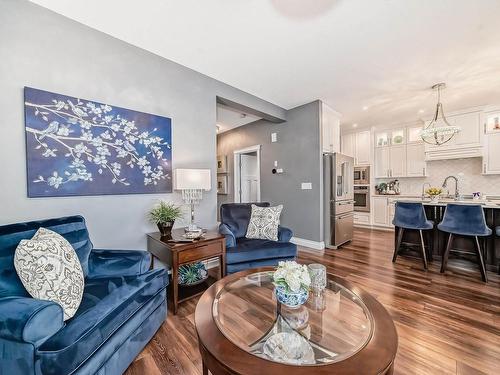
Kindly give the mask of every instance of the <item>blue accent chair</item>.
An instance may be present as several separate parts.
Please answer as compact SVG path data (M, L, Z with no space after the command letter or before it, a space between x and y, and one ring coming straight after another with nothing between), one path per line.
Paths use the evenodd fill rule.
M482 205L458 204L448 204L442 221L438 225L439 230L449 233L447 245L442 257L441 273L445 273L449 254L453 243L454 235L470 236L475 238L475 246L478 263L483 281L487 283L487 274L481 248L478 237L486 237L492 235L492 230L487 226Z
M403 236L404 230L418 230L420 235L421 245L421 251L424 269L428 269L427 256L423 235L423 230L428 230L433 229L434 223L427 219L422 203L410 202L396 202L395 207L395 215L393 221L393 225L399 229L396 246L394 252L392 262L395 262L400 248Z
M167 273L164 269L150 270L150 256L147 252L130 250L99 250L93 249L83 216L68 217L0 226L0 374L33 374L37 375L92 374L107 375L122 374L152 337L166 318L167 307L166 302ZM13 260L16 247L22 239L30 239L41 226L61 234L70 242L81 262L85 278L84 292L81 304L74 317L64 322L62 308L56 303L32 298L24 288L14 269Z
M259 239L248 239L245 237L250 219L251 215L251 203L232 203L221 205L220 212L221 223L218 231L226 237L226 272L228 274L251 268L277 265L279 261L288 260L294 260L297 254L297 246L289 241L293 234L291 230L280 226L278 229L278 241L265 240ZM260 202L252 204L262 207L268 207L271 205L267 202Z

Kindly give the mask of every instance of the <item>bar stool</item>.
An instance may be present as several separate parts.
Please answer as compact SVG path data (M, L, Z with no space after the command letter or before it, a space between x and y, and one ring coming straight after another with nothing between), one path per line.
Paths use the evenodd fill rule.
M399 251L405 229L412 230L418 230L420 235L422 256L424 268L428 269L426 251L422 231L425 230L429 230L433 228L433 222L427 219L422 203L410 202L396 202L395 207L395 213L393 221L393 225L399 228L397 239L397 243L394 252L392 262L395 262Z
M482 205L458 204L448 204L446 208L442 222L437 225L439 230L449 233L446 249L442 256L441 273L445 273L446 269L449 253L453 243L453 239L454 235L470 236L475 238L475 246L478 262L483 282L487 282L487 275L483 256L478 237L485 237L492 234L492 230L487 226Z

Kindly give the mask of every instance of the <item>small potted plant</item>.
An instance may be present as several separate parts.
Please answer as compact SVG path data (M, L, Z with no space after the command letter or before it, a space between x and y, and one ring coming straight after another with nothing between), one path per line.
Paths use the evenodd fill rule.
M431 197L431 201L435 203L438 202L440 194L442 193L442 189L441 188L431 187L426 190L426 194L430 196Z
M161 201L160 200L159 204L152 208L149 213L149 218L151 222L157 224L159 230L162 236L170 236L175 220L183 217L183 213L181 207L169 202Z
M274 273L273 276L276 297L279 302L291 308L297 308L306 302L308 298L311 281L307 266L301 265L294 261L280 261L278 267Z

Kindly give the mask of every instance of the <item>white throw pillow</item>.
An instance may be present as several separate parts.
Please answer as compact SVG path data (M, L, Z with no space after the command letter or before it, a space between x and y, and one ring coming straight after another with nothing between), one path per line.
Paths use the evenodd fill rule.
M75 251L69 242L57 233L41 227L31 240L21 240L16 249L14 259L14 265L17 273L28 293L34 298L52 301L59 304L63 308L65 321L75 314L81 302L84 286L84 279L82 267Z
M250 221L247 229L246 238L255 239L266 239L276 241L278 240L278 227L280 223L280 215L284 205L280 205L273 207L261 207L252 204L251 209L252 209Z

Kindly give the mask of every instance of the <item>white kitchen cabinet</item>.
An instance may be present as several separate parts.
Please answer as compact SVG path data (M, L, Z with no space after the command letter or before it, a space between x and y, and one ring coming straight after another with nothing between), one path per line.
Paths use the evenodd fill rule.
M371 160L370 156L371 150L371 131L362 131L357 133L356 132L355 141L355 160L356 158L355 165L367 165L371 164Z
M340 114L329 107L323 103L321 109L322 142L322 146L323 152L340 152Z
M384 131L382 132L377 132L375 135L375 147L385 147L390 145L389 131Z
M355 210L354 215L354 225L366 226L370 225L370 213L368 212L356 212Z
M381 226L388 226L389 222L388 201L387 197L383 196L375 196L371 199L373 199L372 212L373 210L373 224Z
M500 130L499 133L494 133L485 135L485 143L483 159L483 174L500 174Z
M393 145L401 145L406 143L406 133L405 129L395 129L391 131L391 137L390 144Z
M387 203L388 209L388 225L393 226L393 221L395 214L395 202L391 200L393 199L388 199L388 205Z
M407 159L406 150L406 145L397 145L399 146L379 147L375 148L375 160L374 164L375 168L375 178L406 177L406 157Z
M480 157L483 155L482 145L483 141L482 137L481 114L480 110L452 115L447 115L447 119L450 124L459 126L462 130L457 134L448 142L438 146L429 144L425 144L426 160L445 160L461 158ZM441 120L438 125L445 125ZM430 123L427 121L426 126Z
M356 138L356 134L354 133L349 133L347 134L343 134L341 138L341 153L351 157L355 158Z
M420 135L421 131L423 127L423 123L422 125L410 127L407 128L407 142L408 144L413 143L423 143L423 141Z
M406 145L406 177L422 177L426 175L425 149L425 145L422 143L415 143Z
M388 178L390 169L390 147L377 147L375 149L374 164L374 168L375 178Z
M368 129L367 131L362 131L355 133L351 133L343 134L341 138L341 143L342 145L341 152L346 155L353 157L355 165L367 165L371 164L371 133Z
M396 146L389 146L389 157L390 161L389 162L390 166L389 171L389 177L406 177L406 157L407 159L406 150L406 145L398 145Z

